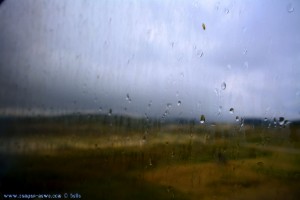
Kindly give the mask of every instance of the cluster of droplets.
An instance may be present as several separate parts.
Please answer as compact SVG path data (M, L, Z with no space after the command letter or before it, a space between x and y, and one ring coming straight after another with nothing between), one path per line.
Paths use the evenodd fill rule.
M172 107L172 103L167 103L165 111L161 118L163 120L169 115L171 107Z
M284 127L290 123L287 119L286 121L284 117L279 117L278 120L275 116L273 119L273 127L276 128L277 126L282 127ZM266 118L263 120L267 122L269 120ZM271 123L270 122L268 126L269 128L271 127Z

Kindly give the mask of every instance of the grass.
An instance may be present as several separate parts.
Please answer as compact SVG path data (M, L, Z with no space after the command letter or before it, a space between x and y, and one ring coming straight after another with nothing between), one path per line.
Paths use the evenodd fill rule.
M221 125L214 127L192 126L194 127L174 125L151 129L146 133L133 129L129 131L105 133L99 131L109 131L109 127L102 128L97 126L81 123L77 130L75 125L68 128L51 122L52 126L45 124L44 128L40 122L36 128L32 123L30 130L34 130L34 134L27 129L28 134L14 134L1 136L0 141L0 191L1 195L5 193L80 193L83 199L265 199L298 199L300 194L300 151L297 147L299 144L289 138L285 130L254 128L245 127L242 131L238 131L235 126ZM22 132L22 127L17 130Z

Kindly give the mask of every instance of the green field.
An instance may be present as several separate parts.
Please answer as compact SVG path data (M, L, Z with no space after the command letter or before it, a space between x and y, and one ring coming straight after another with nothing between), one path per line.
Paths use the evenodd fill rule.
M269 128L246 125L241 129L238 125L219 124L215 126L195 124L172 124L144 126L133 123L129 126L112 124L98 123L94 120L80 122L72 120L68 121L64 120L12 122L3 129L8 133L0 135L1 183L0 187L1 199L3 194L12 193L22 194L39 193L55 194L74 193L80 194L83 199L265 199L300 199L300 147L298 137L288 128Z

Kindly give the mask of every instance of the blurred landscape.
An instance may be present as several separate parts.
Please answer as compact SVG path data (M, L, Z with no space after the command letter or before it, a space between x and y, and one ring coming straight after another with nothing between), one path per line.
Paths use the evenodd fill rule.
M158 119L143 119L124 116L92 115L68 115L56 117L3 117L0 121L0 164L0 190L1 195L8 193L45 193L49 194L60 193L79 193L83 199L298 199L300 195L300 129L299 122L280 123L263 119L250 119L246 118L242 121L230 124L222 123L201 123L194 119L176 119L162 122Z

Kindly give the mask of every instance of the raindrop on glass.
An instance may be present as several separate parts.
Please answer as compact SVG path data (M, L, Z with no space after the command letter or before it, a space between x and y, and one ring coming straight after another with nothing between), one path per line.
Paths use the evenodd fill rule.
M206 26L203 22L202 25L203 30L206 30Z
M197 56L198 57L202 57L204 53L200 50L197 50L197 54L196 52Z
M151 107L152 103L152 102L151 100L148 104L148 109Z
M244 125L244 118L240 118L240 127L242 128Z
M267 120L268 122L268 118L264 118L265 123Z
M283 126L284 124L284 117L279 117L279 120L278 121L280 126Z
M218 115L221 115L222 111L222 106L219 106L218 111Z
M102 107L99 107L98 111L99 109L99 112L102 112Z
M294 12L294 8L292 3L290 3L287 5L287 9L288 13L290 13Z
M108 116L111 116L112 114L112 109L109 109Z
M181 105L181 101L178 101L177 104L179 107Z
M202 115L200 117L200 123L203 124L205 123L205 117L206 116Z
M131 103L131 99L128 93L126 96L126 100L130 103Z
M277 121L277 119L275 117L273 120L273 123L276 127Z
M230 114L233 114L234 112L234 108L230 108L229 110Z
M171 103L167 103L167 108L171 108L172 106L172 104Z
M225 9L224 12L227 14L229 14L229 9Z
M239 122L239 118L240 117L236 116L236 122Z
M221 89L224 90L226 89L226 83L224 81L221 85Z
M247 70L249 66L249 65L247 61L245 63L244 61L244 66Z
M291 123L289 120L284 120L284 125L287 125Z

